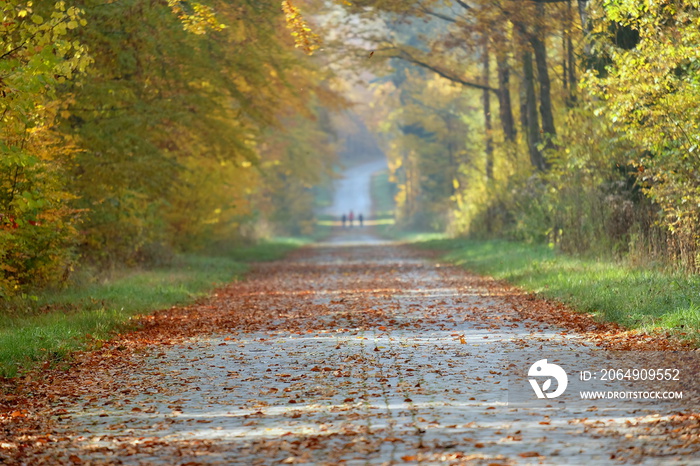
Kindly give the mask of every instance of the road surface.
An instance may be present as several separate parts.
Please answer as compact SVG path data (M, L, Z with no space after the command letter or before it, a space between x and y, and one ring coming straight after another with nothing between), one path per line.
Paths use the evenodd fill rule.
M384 158L353 167L347 170L340 179L336 181L335 191L333 201L331 206L325 208L323 213L333 216L338 219L344 214L348 214L352 211L357 219L358 213L362 213L365 218L368 218L372 211L372 203L370 193L370 186L371 176L375 173L387 169L387 162Z
M11 431L0 452L6 463L43 464L229 465L310 464L336 465L431 464L507 465L524 464L700 464L698 420L682 403L561 404L556 400L520 401L512 379L532 366L532 351L544 357L581 356L606 360L608 350L600 349L621 335L599 331L596 323L491 280L436 261L432 255L376 238L367 229L340 230L327 242L299 250L282 261L256 265L247 279L219 290L211 299L190 307L165 310L144 319L144 329L120 337L100 351L83 354L69 372L57 373L32 385L32 398L43 401L30 413L47 431ZM349 195L350 188L367 190L367 182L351 176L342 186L336 209L369 210L366 193ZM357 168L364 178L375 169Z

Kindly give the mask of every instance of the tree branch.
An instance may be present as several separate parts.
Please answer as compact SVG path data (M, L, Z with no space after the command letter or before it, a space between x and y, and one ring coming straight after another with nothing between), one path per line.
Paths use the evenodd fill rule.
M441 19L448 22L455 23L457 22L457 20L446 15L432 11L421 5L420 6L420 10L424 13L431 16Z
M454 0L454 1L465 9L467 10L471 10L472 8L472 7L462 0Z
M481 84L464 80L419 59L411 55L407 52L403 50L398 50L395 56L393 57L401 59L418 66L422 67L431 71L446 79L464 86L499 93L498 89Z

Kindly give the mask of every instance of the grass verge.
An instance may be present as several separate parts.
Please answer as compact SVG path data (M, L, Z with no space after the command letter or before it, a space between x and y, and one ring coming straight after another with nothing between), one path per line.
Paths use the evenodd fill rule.
M446 251L445 259L476 273L492 276L548 298L552 298L565 303L580 311L594 314L597 318L618 323L627 328L651 332L669 332L700 345L700 277L657 270L646 270L633 268L618 263L577 258L557 253L546 246L496 240L437 239L424 241L418 240L414 244L424 248Z
M64 290L42 292L36 296L15 301L4 313L0 313L0 377L13 377L44 364L52 365L65 363L72 352L95 345L132 325L134 316L175 305L187 304L207 295L212 290L241 276L247 270L249 262L276 260L302 244L299 240L281 239L244 248L231 249L216 255L180 255L170 266L146 270L122 270L94 279L82 278L73 286Z

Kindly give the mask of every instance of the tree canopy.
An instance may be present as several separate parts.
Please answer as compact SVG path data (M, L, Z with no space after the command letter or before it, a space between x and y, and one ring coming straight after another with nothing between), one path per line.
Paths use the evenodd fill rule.
M0 294L8 296L33 286L65 281L77 263L133 264L170 254L255 236L264 231L306 233L313 225L314 188L332 178L339 145L330 114L346 107L356 79L370 81L371 106L358 110L381 141L397 185L398 220L403 225L548 242L570 252L595 250L668 256L690 270L697 270L700 235L700 182L698 178L700 5L696 0L660 2L624 0L339 0L335 2L254 0L226 1L77 0L50 2L10 0L1 4L0 97L2 136L0 140Z
M289 1L224 2L215 0L199 2L128 0L117 2L81 0L51 4L15 0L3 3L2 50L0 61L2 124L0 183L2 273L0 293L11 296L25 287L65 279L78 260L101 263L136 263L175 250L187 250L255 234L247 225L266 221L280 231L307 232L312 205L311 188L333 169L333 134L320 114L345 105L329 86L330 75L307 57L319 44L297 6ZM294 202L270 202L271 194L283 197L282 192L295 193Z
M547 242L569 251L589 252L593 250L667 257L688 270L696 270L699 250L698 183L698 62L700 13L697 0L662 2L623 0L498 0L363 0L345 3L347 11L364 18L380 18L385 29L367 34L360 48L376 50L374 57L386 58L387 67L376 72L388 78L375 85L376 93L398 110L386 110L381 134L398 186L398 212L406 224L474 234L494 234ZM435 120L452 120L455 127L436 129Z

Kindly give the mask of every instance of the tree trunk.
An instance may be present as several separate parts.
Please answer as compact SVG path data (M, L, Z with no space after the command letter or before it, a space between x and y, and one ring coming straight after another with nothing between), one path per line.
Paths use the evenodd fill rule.
M492 123L490 99L490 91L485 89L482 96L484 117L485 141L485 146L486 166L485 168L487 181L490 183L493 178L493 146ZM490 70L490 58L488 42L485 38L482 53L483 77L483 82L485 86L489 86Z
M581 25L583 33L583 39L584 47L583 52L586 59L592 55L592 47L591 43L589 39L589 35L591 30L589 17L587 9L589 0L578 0L578 6L579 16L581 21Z
M589 19L587 10L588 0L578 0L578 7L579 15L584 36L584 37L588 35L590 31Z
M538 171L544 171L547 169L544 158L538 148L540 141L540 130L537 113L536 104L536 99L532 53L528 50L523 52L522 56L523 66L523 78L521 92L521 119L522 129L526 137L531 163Z
M548 148L553 147L550 138L556 134L552 109L551 90L551 85L547 63L547 54L543 31L539 25L530 36L530 42L533 48L537 70L537 74L540 91L540 113L542 120L542 129L546 135ZM536 4L537 12L540 17L544 17L544 4Z
M498 86L499 110L499 114L506 142L513 142L516 137L516 131L512 109L510 89L510 70L506 53L500 52L497 56Z
M563 88L567 95L569 94L569 83L568 60L567 37L567 21L564 20L562 30L562 80Z
M576 64L574 52L574 48L572 39L574 20L573 22L572 0L568 0L567 10L566 29L566 54L565 61L569 61L565 71L568 72L569 91L567 98L567 106L572 107L576 102L577 81L576 72Z

